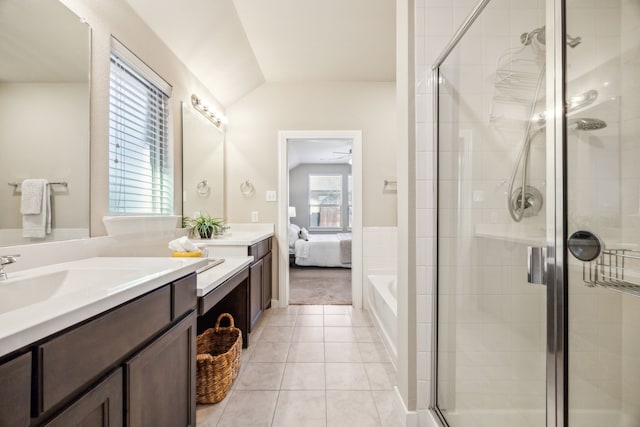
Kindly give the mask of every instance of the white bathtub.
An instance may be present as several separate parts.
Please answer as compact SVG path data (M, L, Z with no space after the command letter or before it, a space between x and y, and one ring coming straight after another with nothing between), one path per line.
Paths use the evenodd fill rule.
M369 300L370 310L376 324L388 350L394 359L397 357L396 343L397 341L397 278L395 274L385 273L379 274L368 274L368 281L370 285Z

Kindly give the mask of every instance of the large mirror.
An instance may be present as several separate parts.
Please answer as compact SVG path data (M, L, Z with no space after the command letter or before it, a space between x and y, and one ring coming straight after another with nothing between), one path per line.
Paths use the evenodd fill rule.
M224 133L200 112L187 103L182 103L183 155L183 216L192 216L199 211L218 218L224 218Z
M57 0L0 0L0 246L6 246L85 237L89 237L89 122L90 28L73 13ZM33 227L33 221L25 221L21 213L22 181L33 178L49 180L51 193L51 230L42 237L24 237L27 227Z

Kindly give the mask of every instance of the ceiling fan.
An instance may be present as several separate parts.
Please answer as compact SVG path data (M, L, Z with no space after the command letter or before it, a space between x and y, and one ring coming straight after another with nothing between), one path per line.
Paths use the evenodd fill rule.
M348 152L344 151L332 151L332 153L336 155L336 156L329 158L322 158L319 160L339 160L349 158L351 158L352 153L352 149L349 149Z

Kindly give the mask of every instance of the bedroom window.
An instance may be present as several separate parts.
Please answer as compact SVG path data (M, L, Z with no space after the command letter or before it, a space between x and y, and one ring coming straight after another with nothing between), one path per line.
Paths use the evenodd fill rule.
M109 211L113 213L132 214L173 214L173 191L172 156L169 138L169 100L171 93L171 86L115 39L112 39L111 50L109 109Z
M310 218L310 228L323 229L341 229L342 185L342 175L309 175L309 196Z

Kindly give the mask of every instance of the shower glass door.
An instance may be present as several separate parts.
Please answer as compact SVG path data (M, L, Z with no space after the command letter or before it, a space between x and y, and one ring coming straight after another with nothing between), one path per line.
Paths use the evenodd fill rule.
M569 35L582 37L580 46L566 51L566 78L567 227L570 238L568 244L568 393L569 426L590 427L640 427L640 2L628 0L602 0L597 2L570 0L566 2L566 30ZM571 251L585 242L594 242L596 251L578 250L575 257ZM598 240L603 247L597 250Z
M438 85L437 98L438 170L437 363L435 401L441 419L450 426L532 427L545 426L546 385L547 287L528 282L527 265L529 249L547 247L546 230L550 227L546 212L553 207L553 194L549 197L546 183L545 74L546 68L545 1L491 1L448 52L433 73Z

